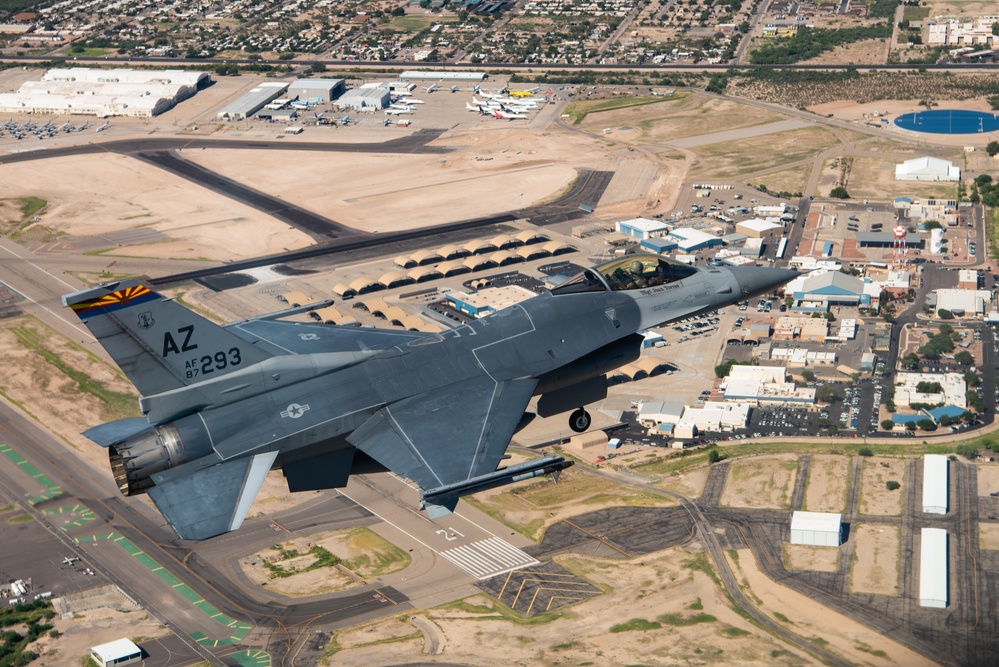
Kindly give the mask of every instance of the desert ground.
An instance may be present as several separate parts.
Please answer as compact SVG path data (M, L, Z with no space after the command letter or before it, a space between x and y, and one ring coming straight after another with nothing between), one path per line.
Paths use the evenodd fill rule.
M121 611L110 608L94 608L75 612L66 618L56 615L51 622L59 636L54 638L46 634L30 647L40 656L39 661L30 663L39 667L62 667L81 664L82 657L90 654L91 647L122 638L123 633L137 643L169 635L168 629L143 611Z
M783 544L784 565L789 570L804 570L830 572L836 572L838 568L841 554L840 548L802 545Z
M851 460L849 457L829 455L813 455L809 467L809 477L804 500L804 510L816 512L832 512L839 513L845 510Z
M905 471L908 460L876 457L868 457L864 459L861 482L859 513L868 515L889 516L897 516L901 514L902 508L902 502L907 482ZM890 479L899 482L902 487L893 491L887 489L886 484Z
M225 261L259 256L312 245L309 236L257 210L205 189L134 158L115 154L74 156L0 166L0 177L6 197L39 197L48 203L38 215L39 221L20 230L21 236L56 241L74 237L97 236L141 228L160 232L165 240L141 246L131 245L125 249L111 250L104 254Z
M980 548L984 550L999 550L999 524L991 523L979 523L979 534Z
M729 467L728 476L721 499L722 505L731 507L789 509L798 465L797 455L782 455L777 456L757 457L733 460Z
M995 491L999 491L999 466L991 465L976 465L979 496L986 496Z
M940 199L957 199L958 183L943 183L900 181L895 180L895 166L916 155L901 154L897 157L887 156L852 156L844 159L849 161L849 171L844 183L836 182L822 190L821 194L828 195L828 190L839 185L845 186L852 199L867 199L877 201L892 201L899 196L921 199L935 198ZM838 165L830 165L828 161L825 166L829 173L839 172ZM949 158L959 164L960 156L956 153Z
M889 595L899 595L899 548L900 540L899 527L895 526L872 524L859 524L854 527L856 545L850 583L850 592Z

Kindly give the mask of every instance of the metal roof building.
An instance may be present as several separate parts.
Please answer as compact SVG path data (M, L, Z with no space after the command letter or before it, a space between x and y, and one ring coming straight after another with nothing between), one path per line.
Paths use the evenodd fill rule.
M236 100L227 105L216 114L219 120L229 119L243 120L251 116L267 104L281 96L287 88L289 84L274 82L263 82Z
M390 102L391 94L388 89L376 87L362 87L349 90L339 97L337 101L340 106L359 111L366 109L374 109L379 110L386 107Z
M320 78L301 78L290 84L288 91L289 96L297 96L299 100L308 101L329 102L338 98L345 90L345 83L343 79Z
M923 488L923 513L946 514L948 510L948 493L949 485L948 472L948 460L945 455L924 455Z
M920 606L945 609L948 604L948 548L947 531L939 528L921 528L920 560L920 578L919 601Z
M829 513L798 511L793 511L790 528L791 534L791 544L815 546L830 546L837 547L841 545L842 525L842 515L837 513Z
M142 659L142 649L129 639L123 638L91 648L91 658L102 667L120 666L140 663Z

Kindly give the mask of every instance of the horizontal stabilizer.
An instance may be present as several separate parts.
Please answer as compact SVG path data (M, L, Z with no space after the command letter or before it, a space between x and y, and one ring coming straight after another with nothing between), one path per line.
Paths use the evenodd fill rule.
M138 417L119 420L95 426L83 432L84 436L102 447L108 447L122 443L130 437L150 428L150 425L146 418Z
M148 494L178 536L186 540L200 540L238 529L241 525L277 456L277 452L269 452L249 457L230 460L205 468L184 476L167 479L160 473L152 476L157 485L149 489Z

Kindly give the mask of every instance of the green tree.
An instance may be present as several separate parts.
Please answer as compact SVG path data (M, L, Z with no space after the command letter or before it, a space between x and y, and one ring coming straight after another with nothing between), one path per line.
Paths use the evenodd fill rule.
M918 366L919 360L918 356L914 353L910 352L901 359L901 363L903 367L909 370L916 368Z
M890 419L883 419L880 424L882 430L886 431L890 431L894 429L895 422Z
M710 465L718 461L721 457L717 449L713 448L708 452L708 461Z
M955 354L955 361L960 364L966 366L970 366L974 364L974 357L968 350L963 350Z
M864 447L858 450L858 455L865 457L869 457L873 456L873 452L869 447Z
M902 485L900 483L894 480L888 480L886 483L887 490L892 491L899 489Z
M843 199L849 199L850 197L845 187L839 186L840 187L833 188L830 192L830 196L834 198Z
M999 141L994 141L989 142L986 147L986 151L989 157L993 157L999 153Z
M814 382L816 378L815 374L810 370L806 369L801 372L801 376L804 381L809 382Z
M838 396L833 388L827 384L816 388L816 400L825 403L831 403L836 400Z
M924 418L916 422L917 427L924 431L935 431L937 427L936 423L932 419Z
M937 312L938 317L942 319L949 320L954 318L953 314L950 310L944 309L939 309Z

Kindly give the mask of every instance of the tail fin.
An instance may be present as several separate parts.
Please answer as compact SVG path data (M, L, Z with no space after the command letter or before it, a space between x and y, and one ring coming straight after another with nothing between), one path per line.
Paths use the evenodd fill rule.
M135 280L127 280L81 291L63 296L63 303L76 313L142 395L147 396L193 384L213 376L225 374L262 361L272 355L177 303L163 297Z

